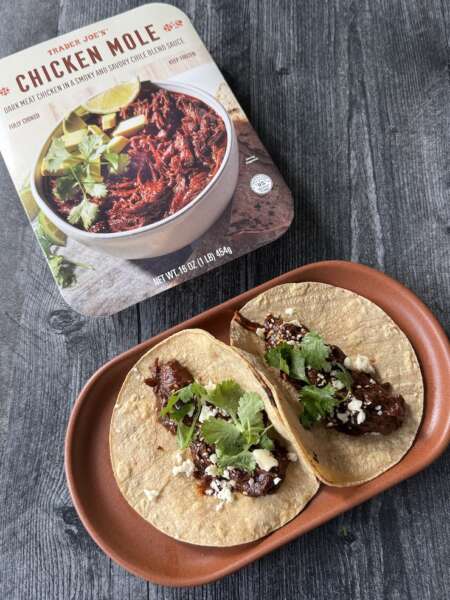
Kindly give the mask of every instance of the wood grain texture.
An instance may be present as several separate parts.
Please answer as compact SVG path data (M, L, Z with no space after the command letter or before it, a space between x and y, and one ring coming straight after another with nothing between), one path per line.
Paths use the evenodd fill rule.
M421 474L327 524L221 582L193 590L168 590L140 581L112 563L89 538L71 506L63 471L63 443L66 424L74 398L90 374L108 359L145 338L299 264L329 258L353 259L385 270L416 292L447 327L450 289L448 165L450 118L449 50L450 10L445 0L286 1L254 0L180 0L173 2L188 13L290 185L296 201L296 218L289 232L277 242L111 318L89 319L68 309L58 295L2 162L0 166L0 199L2 203L2 234L0 239L1 309L0 494L0 589L5 600L101 599L106 600L253 598L439 600L449 596L450 460L448 453ZM0 7L1 23L0 52L1 56L142 3L116 0L4 0Z

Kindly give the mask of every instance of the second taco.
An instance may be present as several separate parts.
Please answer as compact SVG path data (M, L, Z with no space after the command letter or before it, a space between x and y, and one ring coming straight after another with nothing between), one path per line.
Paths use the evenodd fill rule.
M231 343L255 358L257 368L264 372L278 390L280 410L286 425L293 433L301 451L321 480L330 485L342 486L355 485L374 478L399 462L413 443L420 424L423 410L423 385L419 364L409 340L388 315L372 302L348 290L317 282L282 284L257 296L236 313L231 325Z

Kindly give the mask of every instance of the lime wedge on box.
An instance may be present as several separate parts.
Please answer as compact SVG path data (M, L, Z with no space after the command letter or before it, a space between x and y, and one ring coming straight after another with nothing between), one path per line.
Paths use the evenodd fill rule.
M87 101L83 106L83 108L91 113L105 115L110 113L114 113L133 102L140 92L140 82L138 79L134 79L111 88Z
M47 218L43 212L39 213L38 221L41 227L43 232L48 239L54 244L60 246L66 246L66 235L62 232Z
M64 134L67 134L82 130L87 128L87 126L83 119L74 112L71 112L63 121L63 130Z
M28 217L31 221L36 218L39 212L39 208L35 201L30 187L27 185L22 188L19 195L20 199Z

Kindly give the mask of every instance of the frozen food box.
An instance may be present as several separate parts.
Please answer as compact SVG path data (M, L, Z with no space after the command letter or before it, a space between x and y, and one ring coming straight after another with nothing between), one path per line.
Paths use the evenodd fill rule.
M169 4L148 4L19 52L0 61L0 149L51 272L66 302L81 314L108 315L197 276L278 238L288 229L293 217L292 195L186 14Z

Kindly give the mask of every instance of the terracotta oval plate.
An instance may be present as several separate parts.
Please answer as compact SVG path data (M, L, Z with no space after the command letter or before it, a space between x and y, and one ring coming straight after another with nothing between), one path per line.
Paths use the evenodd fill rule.
M189 586L210 582L234 571L425 468L443 452L450 440L450 349L446 335L432 314L414 294L388 276L362 265L340 261L330 261L307 265L287 273L201 314L129 350L107 363L92 376L81 392L72 411L66 436L65 465L68 483L73 502L83 524L96 542L111 558L134 574L159 584L174 586ZM129 507L116 486L110 463L108 441L110 419L117 394L127 372L146 350L168 336L184 328L201 327L227 342L229 323L235 309L268 288L283 282L318 281L349 289L366 297L383 308L408 336L414 347L421 365L425 386L425 411L419 434L411 450L399 464L374 480L360 486L340 489L323 486L305 510L286 526L257 542L225 549L204 548L175 541L156 530Z

